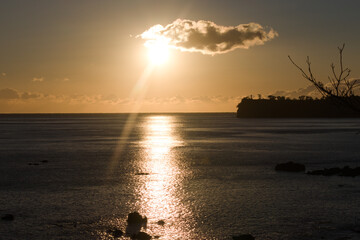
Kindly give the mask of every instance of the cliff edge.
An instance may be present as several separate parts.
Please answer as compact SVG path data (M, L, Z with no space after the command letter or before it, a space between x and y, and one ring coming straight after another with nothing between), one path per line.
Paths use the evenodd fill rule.
M317 99L285 99L283 96L271 99L259 99L243 98L237 106L237 117L240 118L360 118L360 112L354 110L345 104L341 104L334 100L329 98Z

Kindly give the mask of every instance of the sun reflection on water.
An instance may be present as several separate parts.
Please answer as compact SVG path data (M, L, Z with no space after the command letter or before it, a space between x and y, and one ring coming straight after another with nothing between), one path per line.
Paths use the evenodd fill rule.
M176 126L174 117L168 116L149 116L145 122L144 129L144 139L141 143L143 151L143 158L139 166L142 172L150 174L138 175L138 190L140 203L139 207L141 212L149 218L148 231L154 235L159 235L163 239L188 239L190 233L187 219L190 219L191 213L181 201L182 195L182 181L186 171L177 158L174 148L184 144L180 137L176 133ZM160 220L165 220L165 226L161 226L155 223Z

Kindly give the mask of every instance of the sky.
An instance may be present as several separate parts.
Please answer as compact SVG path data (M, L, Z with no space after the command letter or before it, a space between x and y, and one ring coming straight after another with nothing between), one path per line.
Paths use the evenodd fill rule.
M237 103L245 96L259 94L266 96L274 93L305 92L310 86L288 59L288 54L299 64L305 66L306 56L310 56L313 69L318 80L326 81L330 71L330 63L339 61L337 47L345 43L344 62L352 71L351 77L360 78L360 31L358 31L360 2L348 0L339 1L331 0L303 1L287 0L206 0L182 1L170 0L155 1L147 0L86 0L68 1L46 0L1 0L0 8L0 113L43 113L132 112L235 112ZM157 65L148 57L148 53L159 39L165 40L169 57L161 64ZM155 49L155 57L162 55Z

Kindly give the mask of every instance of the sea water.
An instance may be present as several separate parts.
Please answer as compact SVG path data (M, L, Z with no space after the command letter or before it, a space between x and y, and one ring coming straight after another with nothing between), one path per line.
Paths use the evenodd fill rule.
M323 239L360 239L360 178L312 176L301 173L276 172L274 168L277 163L292 161L305 164L308 170L347 166L354 167L360 166L360 119L237 119L233 113L210 114L194 114L33 114L0 115L0 215L14 214L14 221L0 221L0 239L114 239L109 230L119 229L125 231L127 214L136 211L148 218L147 228L142 230L159 239L231 239L235 235L251 233L256 239L290 239L294 240ZM159 225L158 220L163 220L165 224Z

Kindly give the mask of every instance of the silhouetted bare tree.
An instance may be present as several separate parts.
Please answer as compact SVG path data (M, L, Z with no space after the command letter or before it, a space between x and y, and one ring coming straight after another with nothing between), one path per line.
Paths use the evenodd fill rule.
M311 68L311 64L309 55L306 60L307 68L307 72L301 68L298 64L297 65L289 55L288 57L292 64L301 72L303 77L307 80L311 82L322 95L324 97L329 97L336 100L341 103L345 104L355 110L360 112L360 97L355 95L354 90L359 87L360 87L360 83L359 79L353 80L349 79L351 71L349 68L343 66L343 52L345 45L344 43L341 47L338 47L339 55L339 64L340 68L337 74L334 63L330 64L332 76L328 76L329 83L325 85L322 81L318 81L315 77Z

